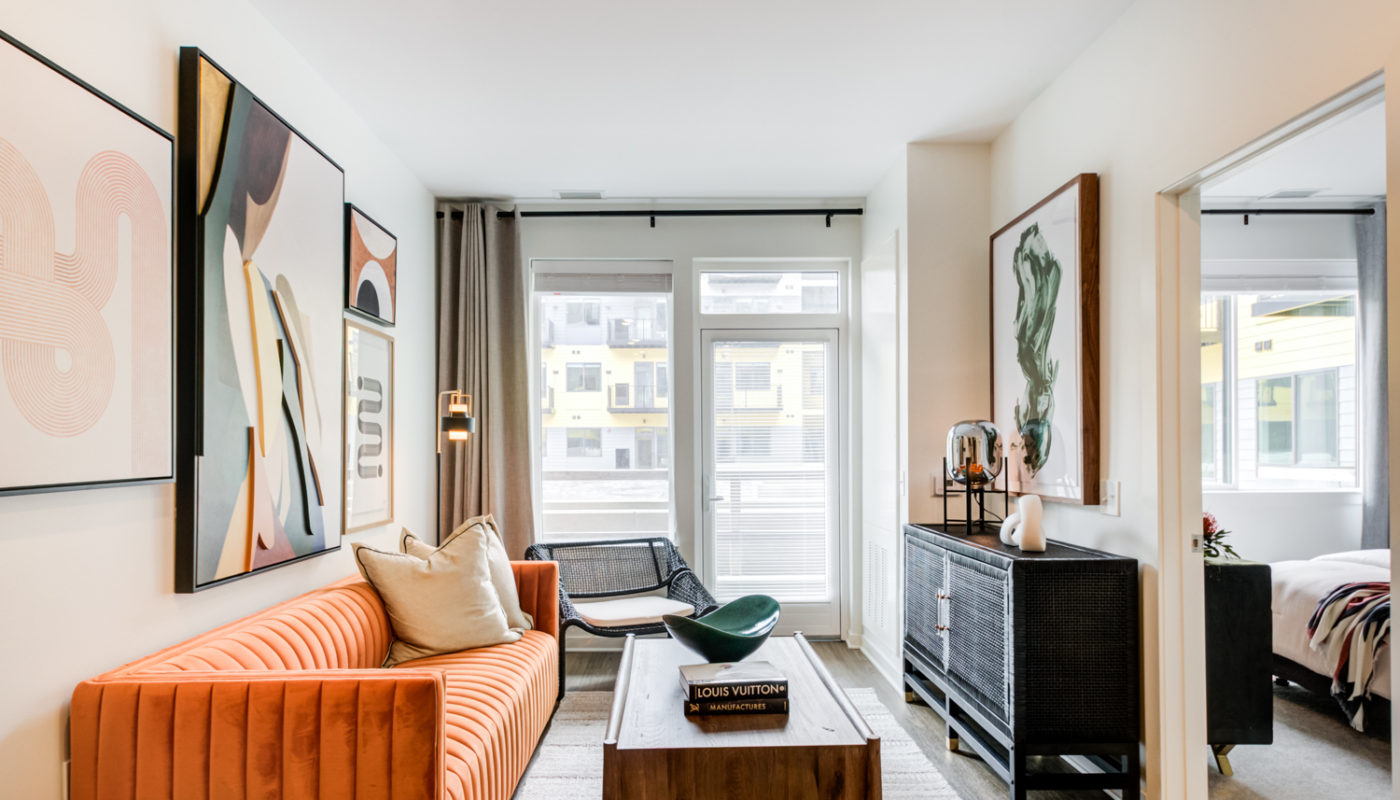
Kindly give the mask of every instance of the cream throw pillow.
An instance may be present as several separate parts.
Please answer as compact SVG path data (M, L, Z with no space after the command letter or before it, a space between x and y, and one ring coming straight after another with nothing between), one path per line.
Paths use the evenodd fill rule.
M516 632L534 628L532 617L521 610L517 586L508 555L493 516L488 515L468 519L458 530L478 524L486 528L490 535L488 545L489 565L492 582L495 587L510 628ZM422 558L428 558L435 549L420 540L405 528L401 536L400 545L402 552Z
M383 665L388 668L408 660L520 640L520 633L510 630L490 574L488 553L491 534L481 525L462 527L425 558L406 554L383 552L361 544L354 545L354 556L361 572L376 590L385 604L396 639Z

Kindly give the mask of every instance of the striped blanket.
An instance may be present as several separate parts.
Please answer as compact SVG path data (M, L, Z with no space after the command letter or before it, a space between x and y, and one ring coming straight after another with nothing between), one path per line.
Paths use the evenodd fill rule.
M1332 693L1347 714L1353 728L1364 730L1364 702L1371 698L1370 685L1375 672L1377 654L1387 645L1390 622L1390 584L1385 582L1344 583L1320 601L1308 624L1309 644L1312 649L1324 653L1330 664L1334 664Z

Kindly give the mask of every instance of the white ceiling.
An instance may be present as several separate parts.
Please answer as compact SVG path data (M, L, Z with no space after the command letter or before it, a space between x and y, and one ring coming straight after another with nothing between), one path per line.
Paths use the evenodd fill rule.
M1359 111L1343 116L1248 163L1239 171L1202 188L1202 200L1212 205L1267 200L1276 192L1318 190L1310 197L1288 201L1296 204L1374 199L1386 195L1385 140L1385 102L1378 102Z
M909 140L987 140L1004 126L1130 4L1129 0L705 0L695 2L619 0L252 0L438 196L552 197L557 190L602 190L610 197L857 197L867 193Z

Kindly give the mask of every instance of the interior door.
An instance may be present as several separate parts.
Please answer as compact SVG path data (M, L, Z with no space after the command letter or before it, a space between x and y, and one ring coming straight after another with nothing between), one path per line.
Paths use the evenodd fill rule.
M839 454L837 394L837 331L827 330L725 330L703 332L703 486L705 491L702 542L707 583L721 603L748 594L770 594L782 604L781 632L800 630L815 637L840 635L839 530Z

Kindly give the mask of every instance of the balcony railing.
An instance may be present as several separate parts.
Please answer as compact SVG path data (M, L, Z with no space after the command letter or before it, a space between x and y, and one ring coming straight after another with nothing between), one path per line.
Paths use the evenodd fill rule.
M609 347L622 348L664 347L667 343L665 326L659 324L654 319L613 319L608 321L607 343Z
M657 398L653 387L636 387L628 383L617 383L609 385L608 398L608 409L610 413L650 413L663 412L667 410L666 405L658 405Z

